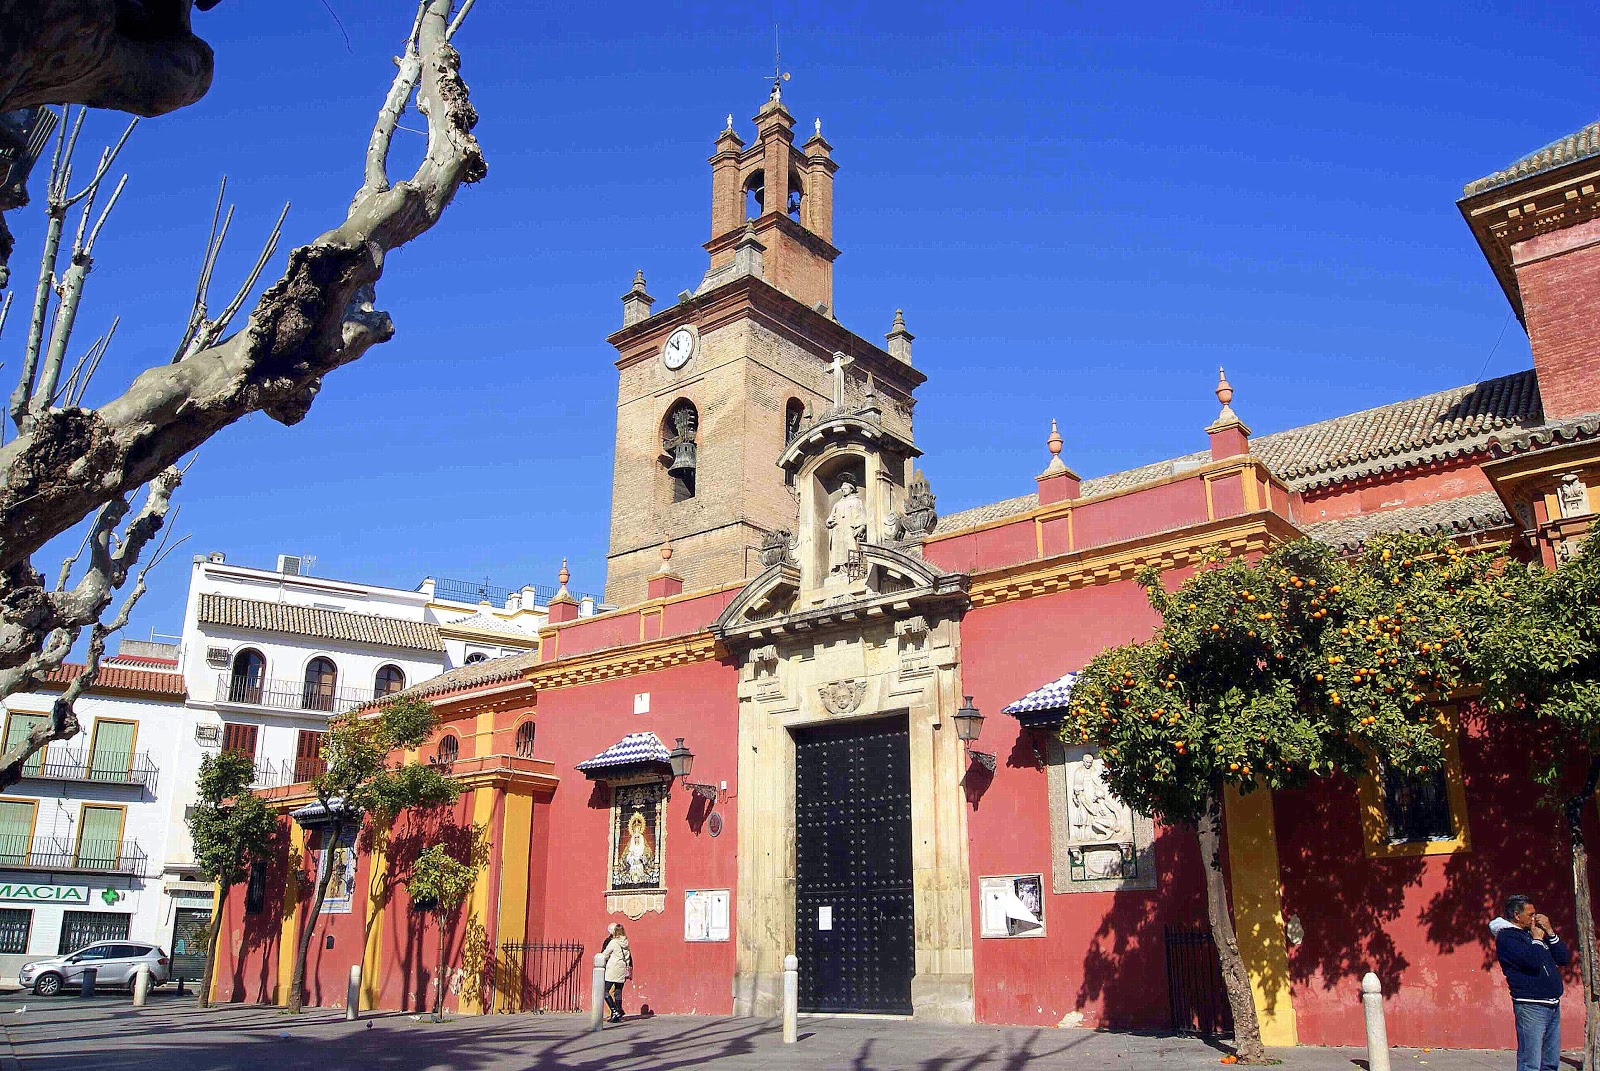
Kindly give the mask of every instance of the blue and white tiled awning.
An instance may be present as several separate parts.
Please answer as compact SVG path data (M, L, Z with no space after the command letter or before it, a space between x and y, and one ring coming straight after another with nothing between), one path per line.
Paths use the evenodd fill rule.
M346 805L343 797L336 796L331 798L326 808L320 801L314 801L291 812L289 816L303 827L331 822L336 815L348 819L358 819L363 815L359 808Z
M639 732L629 734L594 757L577 764L575 768L594 781L622 775L660 770L670 776L671 764L668 750L660 739L653 732Z
M1078 676L1077 672L1069 672L1054 681L1042 686L1004 707L1002 713L1013 715L1025 726L1044 725L1060 721L1070 699L1071 690Z

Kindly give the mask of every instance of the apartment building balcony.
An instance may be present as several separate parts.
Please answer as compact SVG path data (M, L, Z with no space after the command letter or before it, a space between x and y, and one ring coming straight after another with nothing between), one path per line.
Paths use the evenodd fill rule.
M148 860L146 854L135 840L113 840L85 839L74 841L71 837L0 835L0 868L12 870L114 874L137 876L145 874Z
M154 792L157 787L159 770L147 752L109 753L103 750L69 751L53 744L46 751L41 759L37 757L25 764L22 773L23 779L62 782L75 782L116 786L139 786Z
M373 701L376 693L372 687L363 688L330 686L303 680L271 679L222 673L216 679L215 698L218 703L250 707L334 714L343 713Z
M250 787L256 789L279 788L287 785L304 783L326 771L326 762L319 757L300 757L281 761L263 760L256 762L253 778Z

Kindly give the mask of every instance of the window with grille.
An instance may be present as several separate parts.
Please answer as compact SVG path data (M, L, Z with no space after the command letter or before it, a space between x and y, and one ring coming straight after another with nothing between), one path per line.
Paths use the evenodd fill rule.
M459 757L459 740L453 735L446 735L440 741L437 747L435 759L436 763L442 765L452 764Z
M1389 843L1396 844L1451 840L1455 836L1445 774L1441 768L1424 775L1411 776L1386 766L1383 771L1383 789Z
M260 652L246 648L233 657L229 685L229 700L233 702L258 704L262 702L265 678L266 660Z
M527 721L518 726L515 736L515 752L519 757L532 758L534 754L535 734L535 724L531 721Z
M29 862L38 801L28 800L0 800L0 864L13 865L24 865Z
M98 942L128 939L131 916L127 913L105 912L65 911L63 915L58 954L68 954Z
M135 722L118 720L96 719L91 736L89 772L89 780L113 782L127 780L132 767L133 751L137 728Z
M0 954L26 954L31 927L32 911L27 909L0 909Z
M245 912L249 915L258 915L264 912L266 899L267 865L265 860L254 860L251 865L248 876L245 897Z
M337 669L330 659L323 657L316 657L308 663L305 671L302 700L302 708L312 710L333 711L337 680Z
M8 716L3 748L8 751L22 744L33 729L48 722L50 716L40 713L11 712ZM25 763L23 770L24 776L37 776L45 759L47 748L42 748Z

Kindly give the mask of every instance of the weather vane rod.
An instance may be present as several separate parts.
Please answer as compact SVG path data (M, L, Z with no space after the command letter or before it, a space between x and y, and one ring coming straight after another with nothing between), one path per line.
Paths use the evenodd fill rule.
M774 70L772 76L772 90L771 99L776 100L781 99L781 87L782 83L790 80L791 74L782 70L781 61L781 53L779 49L779 28L775 23L774 30L774 53L775 57Z

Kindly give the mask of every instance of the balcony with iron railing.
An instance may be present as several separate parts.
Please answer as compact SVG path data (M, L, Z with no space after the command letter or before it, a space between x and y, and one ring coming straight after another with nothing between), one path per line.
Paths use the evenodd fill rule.
M296 680L253 678L221 672L217 677L215 694L216 702L247 706L337 714L349 711L372 701L378 696L373 688L327 686Z
M147 855L134 840L83 839L75 842L71 837L29 837L21 835L0 835L0 869L19 870L118 874L138 876L146 873Z
M155 792L159 771L147 752L115 753L97 749L88 752L67 750L52 745L43 754L24 765L22 775L26 779L65 782L80 782L118 786L141 786Z

